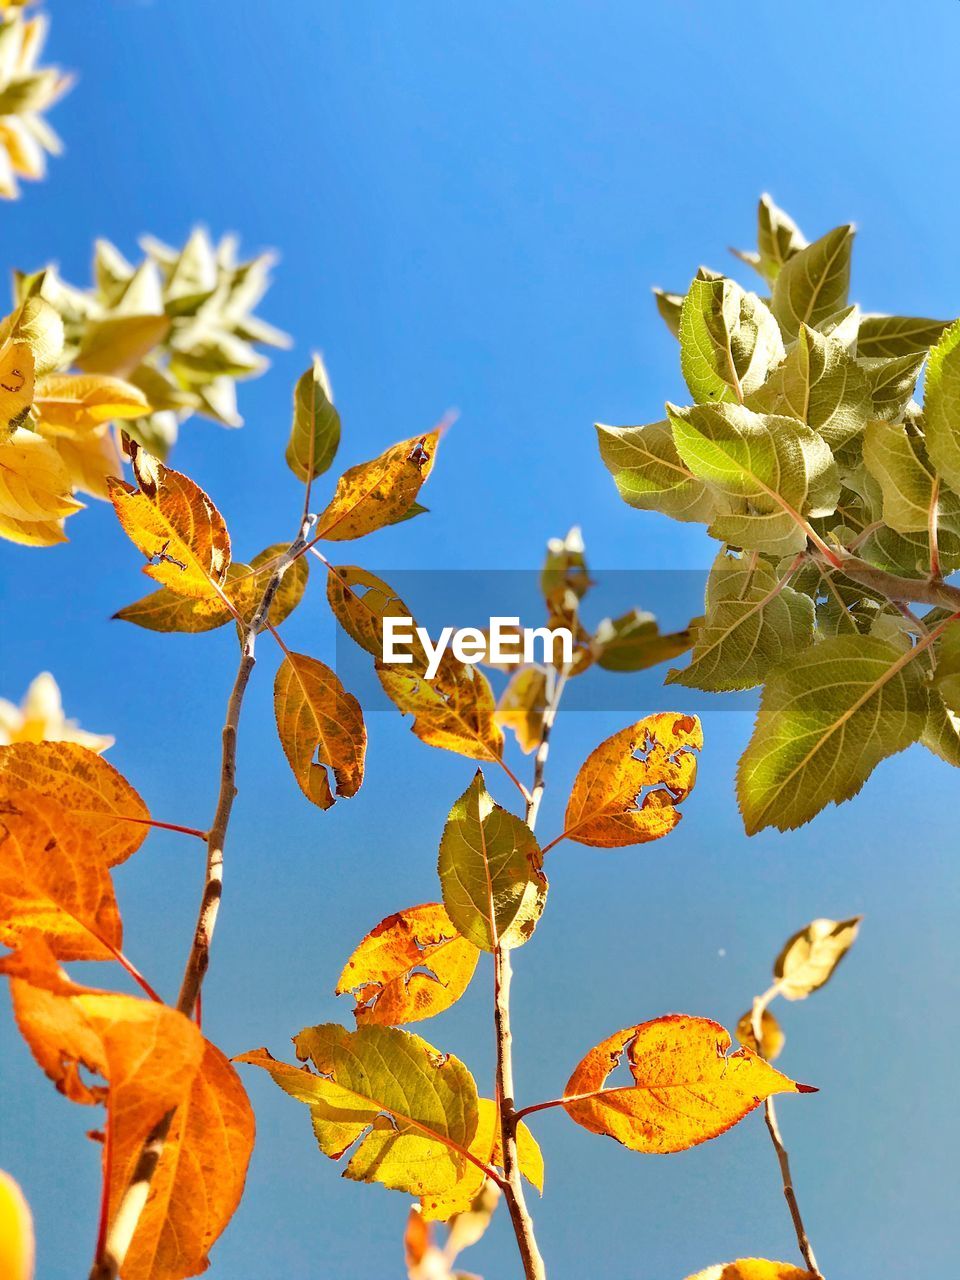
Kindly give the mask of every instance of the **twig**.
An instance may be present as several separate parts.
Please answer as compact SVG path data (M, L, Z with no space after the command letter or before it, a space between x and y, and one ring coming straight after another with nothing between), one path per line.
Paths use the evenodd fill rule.
M185 1016L192 1019L209 963L210 951L222 893L224 843L236 794L237 733L243 701L255 662L255 646L285 572L304 549L315 519L309 515L303 522L300 533L276 565L258 605L243 632L238 670L228 702L222 737L220 784L215 814L207 837L207 857L202 895L191 949L187 960L176 1007ZM132 1178L123 1195L90 1274L90 1280L116 1280L130 1246L175 1114L174 1108L158 1122L142 1146Z
M778 1123L773 1097L767 1097L764 1106L765 1122L779 1162L783 1191L790 1213L800 1251L808 1270L819 1280L823 1280L800 1210L793 1184L788 1152L783 1142ZM770 1002L779 993L779 987L775 984L762 996L755 998L753 1005L751 1023L757 1053L762 1057L763 1037L762 1026L763 1014Z
M931 580L940 580L942 576L941 564L939 553L939 534L938 530L939 518L940 476L935 476L932 482L930 503L928 513L929 565Z
M838 565L830 564L829 568L838 568L841 573L853 581L894 601L921 603L947 608L953 612L960 612L960 588L943 582L902 577L885 572L853 556L845 556Z

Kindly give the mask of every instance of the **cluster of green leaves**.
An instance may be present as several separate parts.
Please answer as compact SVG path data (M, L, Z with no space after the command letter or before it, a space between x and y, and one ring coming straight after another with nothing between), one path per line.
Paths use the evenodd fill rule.
M670 673L668 681L713 692L764 687L756 727L738 771L738 797L747 831L796 828L831 803L851 799L880 761L918 741L955 767L960 764L960 699L955 688L960 639L960 591L943 580L960 566L960 322L862 313L848 299L854 228L842 225L809 244L790 217L765 196L760 200L757 250L737 254L765 281L762 292L747 290L726 276L701 267L685 295L655 291L659 311L679 342L681 371L694 402L686 407L667 403L665 419L644 426L598 427L601 455L626 503L703 525L722 544L708 579L704 619L696 621L690 665ZM913 397L926 361L922 407ZM933 606L919 616L910 605Z
M43 115L70 87L72 79L55 67L38 65L47 33L47 22L44 16L27 17L18 10L24 6L6 1L0 5L0 12L4 15L0 21L0 198L14 199L19 196L19 179L38 180L46 176L46 154L59 154L62 146L59 139Z
M228 235L215 245L202 227L194 229L181 248L172 248L148 236L143 239L144 258L134 266L108 240L96 242L93 266L94 285L86 290L64 283L53 265L36 272L15 274L15 300L18 305L35 296L51 304L63 320L65 338L60 367L121 377L141 390L149 410L125 425L128 432L155 455L164 458L177 437L179 422L196 413L229 427L238 427L236 381L259 375L268 365L258 347L287 347L289 338L253 313L269 285L273 256L267 252L245 261L238 261L236 238Z

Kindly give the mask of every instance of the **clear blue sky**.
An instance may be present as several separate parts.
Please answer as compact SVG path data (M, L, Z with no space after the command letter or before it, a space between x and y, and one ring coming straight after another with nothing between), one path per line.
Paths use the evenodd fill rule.
M95 235L132 252L141 231L180 241L195 220L283 254L264 314L297 337L264 378L242 389L243 432L189 423L176 458L220 503L243 555L291 533L300 492L282 462L291 383L315 346L325 351L344 419L344 466L461 408L426 494L432 515L375 536L347 554L373 567L518 568L537 565L545 539L580 521L595 569L705 567L712 552L703 533L622 506L596 454L592 421L648 422L682 392L674 346L650 304L649 285L683 288L700 262L723 266L727 243L751 244L757 194L768 188L811 235L852 218L860 227L854 292L868 308L952 317L960 311L956 223L960 180L950 122L958 118L960 7L954 2L740 3L415 3L76 0L53 4L52 52L81 79L54 119L69 148L46 182L1 211L3 269L59 260L67 277L84 282ZM859 799L791 836L743 837L732 794L733 765L749 734L750 713L708 705L701 780L672 839L611 854L569 845L552 854L550 907L532 943L516 956L517 1075L521 1100L555 1095L586 1048L619 1028L675 1009L736 1022L787 934L817 915L866 914L861 940L829 989L786 1011L785 1069L822 1092L780 1106L808 1224L829 1279L944 1274L953 1266L957 1117L957 777L918 748L880 768ZM279 1055L301 1026L351 1015L330 993L345 955L389 911L436 898L435 855L443 820L475 766L418 744L397 715L373 714L367 782L358 798L322 815L298 793L274 739L269 648L246 707L224 908L204 1004L206 1029L230 1053L266 1043ZM3 696L18 696L35 673L50 668L84 726L118 737L109 758L135 782L159 817L204 826L213 808L219 729L234 660L230 629L205 637L159 637L107 619L148 586L109 509L97 504L70 522L71 544L49 552L0 546ZM670 1158L636 1156L552 1113L536 1119L549 1170L536 1219L553 1280L671 1280L736 1255L794 1258L795 1246L760 1116L705 1147ZM260 1131L244 1204L213 1255L212 1280L399 1277L405 1197L345 1181L316 1150L305 1111L248 1071ZM37 1215L42 1280L77 1280L91 1259L98 1195L98 1152L82 1136L95 1117L54 1095L3 1016L0 1162L21 1180ZM129 952L166 992L175 991L202 873L193 842L157 834L118 875ZM576 766L599 739L650 710L688 707L686 692L649 687L630 709L570 715L558 729L541 829L554 833ZM465 1000L420 1030L468 1062L489 1094L492 1064L491 976L485 962ZM289 627L290 644L329 661L334 645L319 580ZM505 1213L464 1264L494 1280L519 1274ZM642 606L677 611L652 590Z

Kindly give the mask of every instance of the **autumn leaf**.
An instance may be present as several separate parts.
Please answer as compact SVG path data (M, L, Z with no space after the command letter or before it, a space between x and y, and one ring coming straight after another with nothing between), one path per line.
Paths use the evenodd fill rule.
M828 982L837 966L855 942L861 920L859 916L843 921L816 919L790 938L777 958L773 969L778 994L789 1000L803 1000Z
M69 472L54 446L34 431L19 427L0 447L0 515L16 521L30 522L57 521L82 509L84 505L72 497L72 487Z
M9 1174L0 1169L0 1274L7 1280L32 1280L34 1273L35 1245L32 1215L26 1200L18 1184Z
M27 422L33 402L35 379L35 365L33 353L28 343L24 341L16 341L8 337L0 345L0 443Z
M489 682L477 666L458 662L447 649L434 679L429 681L417 671L416 665L389 665L377 660L375 668L383 689L402 713L414 715L411 731L426 744L482 761L499 761L503 755L503 734L496 722L496 705Z
M230 1220L239 1203L254 1142L255 1123L252 1108L237 1073L221 1052L208 1041L204 1041L201 1061L185 1098L180 1102L150 1186L151 1191L123 1265L123 1280L181 1280L207 1270L209 1251ZM120 1162L113 1175L111 1201L115 1204L128 1185L134 1167Z
M682 818L677 808L686 798L696 781L697 761L694 752L702 748L703 738L699 718L662 712L623 729L600 744L587 759L575 779L564 821L564 837L579 843L606 848L621 847L657 839L671 831Z
M341 626L356 643L376 658L383 658L384 617L412 617L412 613L395 592L380 578L357 566L331 566L328 574L327 597L332 610ZM426 669L427 659L417 639L411 647L415 669L422 671Z
M482 1169L468 1162L454 1187L444 1194L428 1195L421 1198L420 1207L425 1220L446 1222L456 1215L468 1212L480 1194L487 1179ZM496 1104L492 1099L480 1098L478 1102L478 1122L475 1136L469 1147L471 1154L488 1166L502 1167L502 1153L499 1129L499 1117ZM517 1155L521 1173L542 1195L544 1176L544 1167L542 1153L532 1134L524 1122L520 1121L517 1126Z
M783 1262L776 1262L755 1258L751 1259L741 1259L734 1262L712 1266L687 1278L687 1280L818 1280L814 1273Z
M496 721L503 729L513 729L520 749L525 753L529 753L536 749L541 740L543 732L543 720L547 699L547 673L541 666L531 666L514 672L499 699L496 709Z
M77 822L89 830L99 843L104 860L111 866L124 861L141 846L148 833L150 814L142 799L116 769L92 750L71 742L21 742L0 748L0 798L8 798L13 792L25 789L53 799Z
M55 434L49 441L56 450L68 473L73 490L83 492L97 498L109 500L109 479L122 477L122 461L113 430L108 426L99 429L89 430L75 437Z
M673 633L661 633L654 614L634 609L616 619L606 618L599 623L591 642L591 648L597 665L603 669L616 672L634 672L643 670L676 657L689 650L693 642L694 628L702 622L702 618L693 619L687 628Z
M127 314L88 320L84 327L82 341L75 361L76 367L89 374L111 375L124 380L134 374L143 359L168 336L171 326L171 319L163 314ZM155 301L162 306L162 298Z
M151 407L142 391L121 379L101 374L51 374L40 380L36 386L34 404L40 426L50 433L64 434L72 437L87 430L113 421L134 419L149 414Z
M169 468L132 441L129 448L138 490L120 480L110 481L109 492L121 524L134 545L151 561L142 571L176 593L200 599L216 596L223 585L230 560L230 538L223 518L208 496L189 478Z
M13 791L0 800L0 941L15 949L30 933L41 933L55 957L65 960L105 960L113 958L122 946L122 926L108 867L96 838L86 826L76 822L51 798L24 791Z
M294 392L293 422L285 456L288 466L299 479L306 481L326 472L331 464L339 446L341 431L340 416L333 404L333 398L325 365L319 355L314 355L312 367L299 377Z
M771 1063L781 1054L785 1041L785 1035L776 1017L770 1010L765 1008L762 1012L761 1031L761 1041L758 1045L753 1028L753 1010L748 1010L739 1020L736 1029L736 1035L740 1044L758 1054Z
M0 698L0 746L18 742L62 741L73 742L99 753L113 745L114 737L107 735L98 735L81 730L76 721L65 718L60 691L53 676L47 672L41 672L31 683L19 708Z
M274 705L279 737L288 761L305 796L322 809L329 809L338 797L350 797L356 794L362 782L366 740L366 733L359 702L346 691L333 671L315 659L296 653L288 653L277 672L274 694ZM333 771L335 787L330 786L327 768Z
M732 1040L723 1027L709 1019L676 1015L668 1016L619 1031L593 1048L575 1069L564 1091L564 1108L574 1121L593 1132L612 1137L635 1152L668 1153L685 1150L724 1133L773 1093L812 1092L809 1086L795 1084L746 1047L728 1055ZM605 1080L618 1065L625 1051L633 1082L630 1086L605 1088Z
M436 431L400 442L375 459L351 468L340 477L333 499L318 519L314 536L335 541L354 539L390 524L407 513L432 469L441 431Z
M401 1030L373 1025L362 1026L352 1033L333 1023L304 1029L294 1040L297 1058L313 1063L313 1071L276 1061L264 1048L235 1059L266 1069L281 1088L311 1108L314 1131L322 1153L336 1160L355 1148L343 1175L356 1181L377 1182L415 1196L450 1191L460 1178L479 1121L476 1086L467 1068L454 1055L443 1055L419 1037Z
M396 1025L431 1017L452 1006L466 990L477 965L479 950L469 941L461 937L441 903L432 903L412 907L387 917L366 936L348 960L337 983L336 995L352 992L356 1001L355 1015L358 1024Z
M486 951L520 946L530 938L545 906L547 887L539 845L529 827L518 817L496 805L486 789L482 772L478 770L471 784L452 808L440 842L438 869L446 910L462 935Z

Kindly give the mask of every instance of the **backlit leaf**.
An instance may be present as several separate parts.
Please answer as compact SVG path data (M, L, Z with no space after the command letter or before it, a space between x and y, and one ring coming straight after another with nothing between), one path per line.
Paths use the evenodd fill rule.
M769 1062L774 1061L780 1054L785 1042L785 1035L775 1015L768 1009L764 1009L762 1013L761 1030L761 1042L758 1046L753 1027L753 1014L752 1010L745 1013L737 1023L736 1035L741 1045L757 1053Z
M0 446L0 514L14 520L32 522L61 519L82 509L83 504L72 497L72 487L69 472L53 445L35 432L24 428L18 428Z
M802 324L814 326L846 305L850 278L850 263L854 234L853 226L840 226L789 257L778 272L773 285L771 308L782 329L785 339L796 339Z
M151 406L142 392L132 384L103 374L64 375L51 373L36 383L34 405L40 424L51 432L71 435L116 420L134 419L149 413Z
M301 654L288 653L279 667L275 681L274 700L277 727L284 752L304 795L322 809L329 809L338 797L350 797L356 794L362 781L367 738L359 702L346 691L333 671L319 661ZM333 772L334 788L330 785L328 769Z
M861 917L856 917L843 921L816 919L790 938L775 961L773 972L777 982L778 993L790 1000L804 999L828 982L837 966L855 942L858 933Z
M441 661L440 668L432 682L419 674L416 665L387 665L377 660L375 667L383 689L401 712L414 715L411 731L426 744L482 761L500 760L503 749L503 734L495 720L496 706L489 682L477 666L458 662L448 650Z
M543 720L547 697L547 672L540 666L530 666L514 672L499 699L496 711L496 721L503 729L513 729L520 748L525 754L535 750L541 741L543 730Z
M0 797L9 798L12 792L24 789L52 798L78 822L95 834L106 862L112 866L124 861L141 846L148 832L149 811L140 797L116 769L94 751L72 742L24 743L0 747Z
M333 499L318 519L315 535L324 539L337 541L358 538L395 521L410 509L432 469L441 433L436 431L400 442L375 459L351 468L340 477Z
M883 521L898 532L924 531L928 528L935 481L936 477L928 461L922 438L909 434L903 423L890 423L877 420L869 423L864 438L864 463L881 487L883 494Z
M71 822L70 816L51 798L23 791L13 791L0 800L0 941L14 949L31 933L41 933L54 955L63 960L104 960L112 958L122 945L122 927L107 863L93 834L84 824Z
M74 364L88 374L107 374L124 379L130 376L150 352L167 337L170 327L170 319L164 314L124 314L88 321L84 327L82 341Z
M455 1186L467 1162L463 1154L475 1137L478 1120L478 1102L475 1082L466 1067L454 1055L443 1055L419 1037L397 1029L374 1025L362 1026L352 1033L332 1023L303 1030L294 1040L297 1058L313 1063L313 1071L279 1062L262 1048L235 1060L263 1067L288 1094L310 1106L315 1134L322 1153L338 1161L351 1147L355 1148L343 1175L356 1181L375 1182L417 1196L449 1191Z
M671 670L664 681L713 691L751 688L764 681L770 669L811 645L814 633L814 604L811 598L783 584L783 576L770 562L748 556L733 558L722 549L708 577L705 618L695 627L692 660L686 668Z
M109 499L109 479L122 477L122 462L113 433L109 425L98 429L88 430L75 436L54 435L50 441L66 467L73 489L101 499Z
M577 774L566 811L563 834L575 842L603 848L621 847L661 838L675 827L682 817L678 808L695 785L697 766L695 751L703 747L703 738L699 718L663 713L646 718L612 735L593 751Z
M657 309L670 331L675 337L679 336L679 326L682 307L685 295L667 292L659 288L653 288L653 292Z
M858 363L865 375L869 385L874 417L888 421L899 421L903 416L913 396L926 353L887 359L859 359Z
M724 1133L772 1094L810 1091L807 1086L797 1085L746 1047L729 1054L732 1039L722 1026L708 1019L674 1014L619 1031L593 1048L576 1068L566 1086L564 1108L574 1121L593 1132L612 1137L635 1152L668 1153L685 1150ZM604 1088L606 1081L625 1053L633 1081L629 1086Z
M831 802L839 803L855 796L879 761L906 748L920 737L926 721L928 702L921 669L900 646L876 637L843 635L827 638L772 673L765 688L752 739L738 768L738 797L748 835L772 825L783 831L803 824Z
M630 505L643 510L655 510L681 521L708 523L717 514L718 502L708 486L684 464L675 445L669 422L659 422L641 426L612 427L596 424L601 457L614 479L621 497Z
M701 273L692 283L683 304L679 329L682 372L692 395L698 403L725 402L740 403L763 384L770 370L784 358L784 349L779 327L765 304L754 294L745 292L734 281L724 278L707 278Z
M0 344L0 443L27 421L33 403L35 376L35 366L33 353L26 342L7 339Z
M452 808L441 839L438 867L445 908L461 935L486 951L517 947L529 939L545 906L547 887L538 842L526 824L519 818L496 805L486 789L482 773L478 770L472 783Z
M924 413L926 444L930 459L947 482L956 490L960 490L960 319L945 331L941 339L931 352L925 378L924 397Z
M131 441L130 449L138 490L118 479L110 483L110 494L120 522L132 542L150 561L142 571L179 594L201 599L219 595L217 589L223 585L230 560L230 538L223 518L207 494L189 478L169 468Z
M606 670L618 672L634 672L643 670L676 657L689 650L693 642L694 626L702 620L694 619L688 628L674 633L661 634L655 616L635 609L616 619L603 619L598 626L591 643L597 665Z
M786 262L807 246L807 241L793 219L783 210L779 208L768 194L763 194L760 199L758 210L758 245L759 269L769 283L773 283Z
M324 473L330 466L339 446L341 430L340 416L333 404L333 397L324 363L319 355L314 355L312 367L299 377L294 392L293 420L286 455L288 466L298 478L305 481Z
M668 405L675 443L683 463L700 479L708 483L728 498L730 514L720 514L711 525L712 536L737 546L784 555L804 549L807 537L800 518L810 515L826 515L834 510L839 494L839 476L831 450L819 434L795 419L755 413L738 405L725 404L684 408Z
M687 1278L687 1280L818 1280L814 1273L787 1263L754 1258L749 1258L712 1266Z
M18 1184L9 1174L0 1169L0 1273L9 1280L33 1280L35 1251L33 1222L29 1207Z
M862 317L858 339L858 352L860 356L874 358L903 356L927 352L930 347L937 344L950 322L920 318L870 314Z
M357 566L331 567L328 573L327 598L333 612L342 627L355 642L376 658L383 658L383 618L388 617L412 617L411 611L389 586L381 579ZM415 640L414 663L420 671L426 669L426 656Z
M336 995L352 992L356 1001L355 1016L359 1024L397 1025L434 1016L454 1004L468 987L480 954L471 942L461 937L441 904L433 903L412 907L383 919L362 941L346 963L337 984Z

